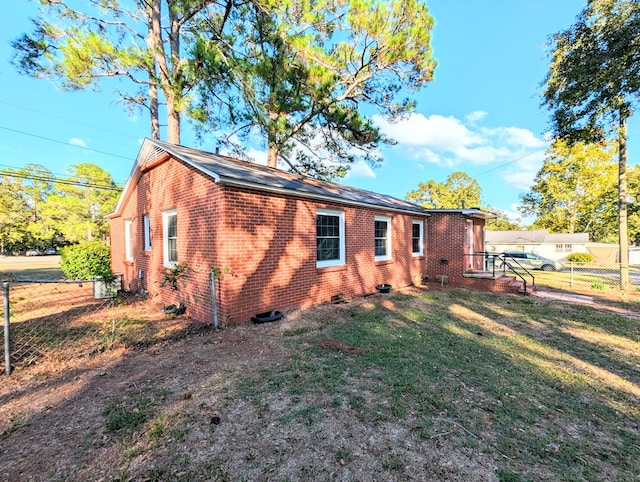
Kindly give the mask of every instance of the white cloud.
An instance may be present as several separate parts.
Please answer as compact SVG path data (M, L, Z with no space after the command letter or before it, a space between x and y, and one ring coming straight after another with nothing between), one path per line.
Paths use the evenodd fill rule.
M427 118L421 114L412 114L397 122L390 122L380 116L375 116L374 121L381 129L384 134L396 140L399 144L409 146L427 146L433 149L452 151L461 146L471 146L483 143L482 137L478 134L471 131L459 120L451 116L432 115Z
M486 164L509 155L511 153L508 149L491 146L484 146L472 149L462 147L454 151L456 157L464 161L469 161L475 164Z
M543 163L545 155L544 151L538 150L524 156L512 165L505 168L503 178L507 183L516 188L523 190L530 190L536 175Z
M357 177L360 178L368 178L375 179L376 175L374 171L365 161L359 161L353 164L352 164L350 169L346 175L344 179L349 179Z
M427 164L451 169L467 171L473 175L478 166L486 166L491 168L492 175L510 186L520 189L529 188L544 158L544 147L548 142L527 129L514 126L487 127L479 124L489 116L485 111L475 111L465 116L464 121L451 116L413 114L395 123L387 121L381 117L374 117L374 121L384 134L397 142L395 149L400 156L411 159L420 164Z
M506 142L509 144L525 148L533 148L531 149L539 148L545 145L544 141L538 138L530 131L526 129L514 127L509 127L504 129L507 134Z
M514 222L520 221L522 218L522 214L518 209L520 205L517 203L512 203L509 209L505 211L501 211L507 215L508 219Z
M80 138L76 137L72 137L68 142L72 145L85 148L87 147L87 142L84 140Z
M442 167L453 167L455 164L451 159L446 157L446 155L438 153L432 150L427 148L421 149L416 149L412 151L408 156L418 161L420 166L426 163L431 164Z
M247 157L257 164L265 166L267 165L267 152L263 150L259 150L254 148L249 148L246 152Z
M474 124L479 121L482 120L487 117L487 113L483 111L474 111L466 116L465 119L468 122Z

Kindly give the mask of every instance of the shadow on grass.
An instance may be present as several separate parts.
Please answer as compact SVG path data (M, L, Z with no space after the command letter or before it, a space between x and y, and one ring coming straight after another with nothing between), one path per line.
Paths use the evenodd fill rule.
M287 364L267 370L262 378L242 382L247 398L263 404L266 393L289 395L293 409L306 394L321 406L341 405L367 424L410 419L417 439L427 443L452 429L440 427L443 423L463 427L454 442L460 447L482 447L497 457L504 473L523 474L526 478L563 480L632 479L640 472L640 413L637 406L640 376L633 349L637 344L639 323L613 315L603 315L591 307L562 305L507 296L452 290L444 292L400 295L346 309L341 319L320 333L305 333L298 338L302 351ZM317 341L329 338L356 348L347 353L329 349ZM603 335L597 344L571 330L596 330ZM628 340L629 352L610 352Z

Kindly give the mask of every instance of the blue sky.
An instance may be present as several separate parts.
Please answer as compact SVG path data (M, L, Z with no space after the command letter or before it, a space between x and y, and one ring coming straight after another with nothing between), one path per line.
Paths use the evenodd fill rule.
M395 146L383 149L384 165L373 171L365 165L356 166L342 183L402 198L422 181L444 181L452 171L464 171L480 183L484 199L491 207L514 213L521 193L527 191L544 158L548 113L540 107L539 87L547 68L544 45L549 35L572 24L586 1L580 0L426 0L435 21L432 43L437 64L434 81L417 94L418 110L403 123L391 125L377 119L384 132L398 141ZM149 133L147 116L141 112L130 114L117 102L113 83L100 91L63 92L49 82L20 76L11 65L11 41L30 28L29 18L38 11L33 2L0 1L3 8L0 29L0 167L20 167L28 163L41 163L56 174L65 175L69 165L85 162L94 163L109 171L117 182L125 184L142 140ZM184 122L182 144L213 151L215 143L211 138L198 145L188 126ZM635 122L633 118L629 126L630 164L634 164Z

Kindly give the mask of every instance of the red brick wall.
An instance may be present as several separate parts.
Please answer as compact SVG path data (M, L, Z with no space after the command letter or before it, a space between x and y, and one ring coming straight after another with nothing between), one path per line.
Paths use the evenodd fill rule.
M444 275L448 277L448 284L459 286L472 286L474 282L463 276L465 269L464 244L466 233L465 227L469 218L461 213L443 212L444 213L432 212L427 224L428 254L427 270L430 282L436 282L436 276ZM474 241L474 247L476 254L484 249L484 219L473 219ZM474 269L482 269L481 257L477 257L474 261Z
M222 222L217 211L224 212L220 207L224 201L221 188L208 178L187 165L174 160L167 161L142 174L135 190L123 207L121 216L111 220L112 263L114 272L123 274L123 285L126 290L136 291L147 290L151 297L165 305L183 302L196 319L211 318L211 291L208 270L217 265L216 250L217 234ZM178 218L178 262L188 264L190 271L185 287L178 292L163 284L166 269L163 265L163 241L162 212L171 209L176 209ZM134 262L125 262L124 233L123 223L130 218L133 223L133 248ZM149 213L151 232L151 251L144 252L143 216ZM140 270L143 276L139 277Z
M220 323L249 320L256 313L310 306L331 301L332 296L341 295L345 297L374 293L376 284L389 283L395 287L406 286L426 273L425 257L414 257L411 252L412 220L424 220L426 234L428 222L425 218L365 208L323 203L296 197L244 190L215 184L212 180L179 161L171 159L142 174L136 190L123 208L122 215L111 221L113 271L123 275L125 289L136 291L147 289L150 295L165 305L182 301L193 318L205 321L212 320L211 293L209 270L214 267L229 271L218 282L218 312ZM317 269L316 264L316 211L320 208L344 211L345 216L346 248L346 262L344 266ZM178 261L188 265L192 271L179 293L161 285L164 274L163 261L162 210L177 209L178 229ZM376 262L374 258L374 218L379 215L391 217L392 261ZM132 218L135 233L133 262L124 262L124 222ZM143 253L143 225L142 216L149 212L152 232L152 251ZM138 278L138 270L144 270L144 280Z

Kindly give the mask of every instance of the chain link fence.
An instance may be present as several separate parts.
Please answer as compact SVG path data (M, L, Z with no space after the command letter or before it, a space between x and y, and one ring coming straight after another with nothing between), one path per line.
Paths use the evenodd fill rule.
M121 346L147 345L166 338L169 333L176 333L176 326L189 321L165 315L158 309L137 296L122 294L115 296L116 287L102 285L96 282L42 281L2 282L3 302L0 306L0 319L4 320L4 329L1 334L0 347L3 351L0 361L0 373L10 374L13 370L35 365L50 364L52 370L69 363L70 360L79 360Z
M565 262L564 270L543 272L537 270L531 272L535 277L535 284L537 288L546 288L564 289L582 293L596 293L622 289L622 280L619 264L608 264ZM629 268L629 291L640 291L640 267L634 266Z
M585 286L593 290L622 289L622 282L620 266L619 264L606 265L591 263L568 262L565 269L569 271L570 283L571 286ZM629 289L636 291L640 288L640 267L635 266L629 268L628 275Z

